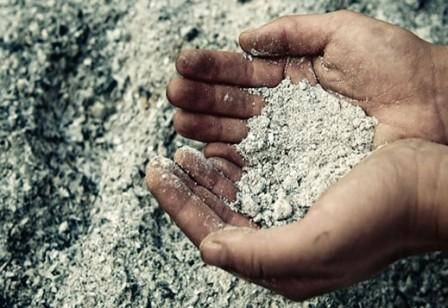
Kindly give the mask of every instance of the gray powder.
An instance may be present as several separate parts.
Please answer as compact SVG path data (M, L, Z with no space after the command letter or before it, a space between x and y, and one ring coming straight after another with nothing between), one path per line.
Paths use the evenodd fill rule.
M361 108L351 104L338 97L327 92L319 86L311 86L306 81L294 86L289 79L285 80L275 88L264 88L250 91L261 95L267 103L260 116L249 120L250 133L237 147L249 162L249 166L238 184L240 191L238 199L234 205L238 210L248 215L263 226L270 226L292 221L303 217L309 208L322 192L344 175L371 151L376 120L367 116Z
M430 254L400 261L370 281L303 303L293 303L224 272L204 265L197 250L160 208L144 184L145 164L158 154L170 158L178 147L192 143L180 137L172 129L172 109L164 95L167 82L175 75L174 60L182 48L240 50L235 39L242 29L256 26L283 15L326 12L344 8L360 12L404 26L433 42L448 44L447 0L408 0L404 1L382 0L269 0L193 0L100 0L28 1L2 0L0 6L0 294L0 307L314 307L404 307L444 307L448 299L448 260L444 254Z

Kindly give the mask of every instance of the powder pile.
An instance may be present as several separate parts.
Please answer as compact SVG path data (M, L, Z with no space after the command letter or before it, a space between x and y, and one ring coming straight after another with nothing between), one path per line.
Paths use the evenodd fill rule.
M1 0L0 9L0 307L391 307L444 307L448 301L448 259L445 252L398 260L386 271L364 283L301 303L294 303L227 273L204 265L196 248L172 222L147 190L144 180L146 163L157 155L171 157L178 148L192 143L175 133L172 127L173 109L165 98L166 85L175 73L174 61L180 50L186 48L201 48L235 51L240 50L235 39L242 29L257 26L283 15L329 12L340 9L348 9L382 19L410 29L425 39L440 44L448 44L448 2L444 0L343 0L227 0L172 0L97 0L31 1Z
M267 104L260 115L249 120L250 133L237 147L250 164L238 184L240 190L237 202L233 205L239 211L251 217L257 222L264 226L278 225L302 218L312 204L322 192L344 175L370 153L372 146L376 121L373 117L368 117L360 107L353 105L334 95L327 92L320 86L312 86L306 82L301 82L297 85L292 84L288 78L275 88L251 89L252 93L261 95Z

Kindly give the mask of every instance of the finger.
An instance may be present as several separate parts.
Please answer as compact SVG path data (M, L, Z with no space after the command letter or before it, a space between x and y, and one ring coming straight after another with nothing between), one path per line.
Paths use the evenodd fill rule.
M323 211L314 210L309 212L305 218L298 222L283 226L266 229L256 230L245 228L222 229L207 236L200 246L201 255L205 263L210 264L255 280L289 277L293 276L303 278L331 278L342 274L327 266L334 255L332 250L337 244L333 236L340 231L334 231L341 228L339 220Z
M193 186L186 185L211 209L227 224L232 226L245 227L256 228L257 226L247 218L235 211L230 208L227 204L212 193L207 189L195 183Z
M248 87L260 87L262 86L273 87L279 84L283 78L284 64L284 60L247 59L244 55L238 53L206 50L183 50L180 54L176 62L176 69L181 75L190 79L214 83L218 83Z
M167 90L167 96L169 100L173 105L188 111L246 119L260 114L264 104L263 99L259 96L250 94L236 87L213 85L181 78L170 81Z
M219 197L231 201L235 201L237 190L232 181L231 181L214 168L214 166L205 158L201 152L189 147L184 147L176 151L174 159L196 182L213 192Z
M169 215L193 243L198 246L202 239L211 232L221 229L224 225L222 219L195 195L185 184L180 178L173 174L175 166L174 162L161 157L157 157L148 164L146 182L151 192L158 201L160 205Z
M223 158L219 157L212 157L208 159L214 166L217 170L221 171L227 178L234 182L236 182L240 180L243 172L241 168L235 164Z
M251 221L251 220L237 212L231 209L223 200L219 199L216 195L212 193L207 189L197 184L193 190L209 207L211 209L228 225L233 226L242 227L257 228L257 225Z
M246 52L255 56L299 56L316 55L321 54L331 38L332 34L349 18L351 18L354 13L343 11L326 14L308 15L298 15L282 17L257 29L244 32L241 34L239 39L240 45Z
M173 170L173 174L183 181L186 186L195 194L211 209L223 220L226 224L235 226L256 228L257 226L248 219L239 213L234 211L215 195L209 191L209 190L198 184L179 167L177 165L172 168Z
M248 128L245 121L239 119L211 116L209 115L197 114L179 110L174 114L173 124L176 131L182 135L182 136L204 142L221 142L238 143L246 137L248 132Z
M204 156L208 158L211 157L221 157L226 159L234 163L241 168L246 165L245 159L243 157L238 151L234 145L225 143L213 142L215 143L210 143L206 145L203 149Z
M204 239L200 246L201 256L205 263L222 268L253 280L257 280L275 278L279 278L292 274L291 269L301 263L296 263L297 257L295 254L296 249L291 249L296 246L299 242L295 232L290 232L291 225L282 227L267 229L255 230L247 228L224 229L219 232L213 233Z

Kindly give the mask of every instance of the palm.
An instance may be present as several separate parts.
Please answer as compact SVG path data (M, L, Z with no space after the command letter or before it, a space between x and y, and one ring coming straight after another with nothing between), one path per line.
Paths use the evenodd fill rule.
M363 17L338 28L332 39L325 48L322 57L318 57L313 60L313 67L319 81L324 87L356 101L367 113L376 117L380 124L377 129L379 144L391 140L410 137L419 137L446 143L445 133L434 95L435 85L431 51L432 45L420 39L409 32L397 27L369 18Z
M329 189L316 203L304 219L294 224L260 231L246 218L228 208L222 200L235 200L237 190L234 183L241 177L241 169L235 164L221 158L205 158L190 150L180 149L174 157L178 167L173 163L163 163L159 160L153 161L149 167L147 180L151 191L163 207L195 245L200 246L204 260L208 263L226 268L262 285L275 290L293 299L300 299L345 286L368 277L397 258L415 252L414 243L419 240L429 238L432 233L436 232L437 226L431 225L421 229L410 229L411 224L422 227L427 221L434 221L434 217L424 217L433 212L419 208L418 201L430 198L433 192L429 190L417 197L416 183L426 180L418 169L422 159L443 154L439 146L421 141L407 141L390 145L376 151L339 182ZM210 242L223 244L220 251L203 243ZM427 170L437 170L437 159L431 159L435 164L426 164ZM226 230L228 226L241 227ZM415 217L415 213L428 213ZM227 260L223 261L223 256L227 256Z
M240 88L265 86L274 87L287 76L294 80L307 79L312 83L319 82L323 87L346 97L379 120L375 138L376 145L403 138L417 137L446 143L446 134L434 95L433 65L431 55L432 45L421 40L409 32L397 27L366 17L352 13L345 13L347 22L340 22L337 28L327 27L323 35L321 26L317 23L321 17L311 16L299 16L296 22L293 18L281 19L262 28L261 34L243 33L240 38L240 44L244 50L267 56L272 54L275 58L255 58L251 60L238 53L209 51L205 50L185 51L178 57L177 70L184 78L171 82L168 88L168 97L172 104L184 109L176 114L174 124L178 131L187 137L207 142L227 142L236 143L242 140L248 132L244 120L260 113L263 105L261 98L244 93ZM284 28L295 30L288 38L280 36Z

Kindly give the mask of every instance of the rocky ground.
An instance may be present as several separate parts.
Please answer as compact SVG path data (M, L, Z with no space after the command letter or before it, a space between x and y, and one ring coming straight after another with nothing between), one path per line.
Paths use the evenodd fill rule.
M319 1L213 0L129 0L0 0L0 306L10 307L37 306L160 307L211 306L216 307L291 306L314 305L370 307L397 306L441 306L448 301L448 263L445 255L440 253L417 257L396 263L393 267L370 281L303 304L296 304L202 264L195 249L157 206L143 184L144 168L149 159L158 154L170 156L176 148L189 142L177 136L171 128L172 109L164 98L164 86L174 75L173 61L180 48L195 47L237 49L236 38L239 31L284 14L329 11L341 8L350 8L409 28L428 40L448 44L448 3L444 0L377 0L323 0Z

